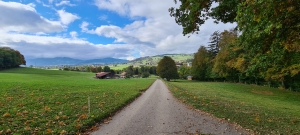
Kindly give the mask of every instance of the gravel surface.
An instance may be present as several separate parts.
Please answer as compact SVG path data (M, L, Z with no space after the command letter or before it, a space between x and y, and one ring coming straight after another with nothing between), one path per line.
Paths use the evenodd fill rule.
M210 115L203 112L188 108L187 106L175 99L167 88L165 84L160 80L156 80L150 88L144 93L135 101L114 116L112 118L107 124L101 124L100 129L90 134L95 135L157 135L190 134L222 134L228 135L245 134L249 134L246 130L234 124L231 124L224 120L216 118Z

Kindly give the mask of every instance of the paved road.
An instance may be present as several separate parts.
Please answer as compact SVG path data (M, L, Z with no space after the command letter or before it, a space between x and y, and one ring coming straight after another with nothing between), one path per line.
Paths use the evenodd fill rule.
M173 97L165 85L161 80L156 80L150 88L134 102L113 117L109 124L102 124L99 130L92 133L92 135L159 135L186 134L196 134L200 132L202 134L226 134L230 135L241 134L248 134L245 130L221 120L212 117L204 113L190 109L186 106L175 99Z

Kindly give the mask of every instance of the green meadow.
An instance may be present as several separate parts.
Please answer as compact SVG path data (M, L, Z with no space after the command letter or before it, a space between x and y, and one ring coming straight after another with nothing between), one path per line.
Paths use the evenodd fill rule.
M237 84L231 83L209 82L185 81L180 80L175 82L166 82L169 88L178 99L192 106L197 109L210 113L217 117L226 119L230 122L236 123L245 128L253 130L257 134L300 134L300 93L260 86L253 85Z
M94 73L64 71L46 70L27 68L18 68L8 70L0 71L0 134L74 134L83 132L88 129L94 128L95 123L102 121L120 109L140 95L141 91L145 90L153 83L155 79L106 79L104 80L94 79Z

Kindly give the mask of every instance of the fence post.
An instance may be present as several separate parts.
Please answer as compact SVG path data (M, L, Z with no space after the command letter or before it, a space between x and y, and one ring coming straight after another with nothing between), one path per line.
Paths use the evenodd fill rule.
M88 109L89 113L89 117L90 115L90 95L88 98L88 108L89 110Z

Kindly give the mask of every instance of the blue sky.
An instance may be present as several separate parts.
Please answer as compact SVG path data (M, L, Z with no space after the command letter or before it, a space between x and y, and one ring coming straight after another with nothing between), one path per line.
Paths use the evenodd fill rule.
M93 59L109 57L125 59L129 60L140 57L174 53L195 53L201 45L207 45L210 35L217 30L221 31L235 27L235 24L214 24L213 20L209 20L202 26L199 34L189 35L192 37L183 36L181 26L177 25L172 17L169 16L168 7L176 6L173 0L150 0L56 0L0 0L0 46L7 46L20 51L27 58L41 58L68 57L80 59Z

